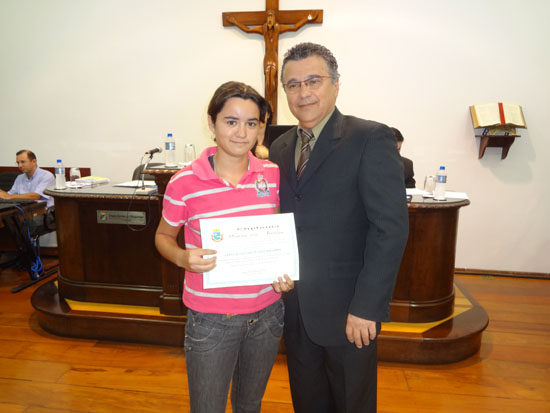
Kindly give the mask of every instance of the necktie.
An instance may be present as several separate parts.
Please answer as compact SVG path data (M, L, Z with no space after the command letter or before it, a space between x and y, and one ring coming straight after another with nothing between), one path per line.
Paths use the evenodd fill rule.
M301 129L301 151L298 163L297 172L297 179L299 180L301 177L309 159L311 151L310 145L310 141L312 140L314 136L312 131L310 130Z

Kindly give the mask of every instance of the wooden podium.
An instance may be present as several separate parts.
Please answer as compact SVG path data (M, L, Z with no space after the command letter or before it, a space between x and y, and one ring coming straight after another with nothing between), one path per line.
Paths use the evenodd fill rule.
M183 331L185 308L181 300L184 271L161 257L154 246L154 235L161 216L162 196L134 196L134 188L128 188L105 185L89 189L46 190L47 194L55 198L60 269L57 282L46 283L33 294L32 303L38 313L40 325L46 330L59 335L179 345L183 342Z
M454 278L455 256L458 222L459 208L469 205L469 200L450 199L446 201L435 201L431 198L424 199L417 195L409 205L409 235L407 244L400 267L390 309L391 321L416 323L429 322L440 320L449 316L453 313L454 305Z
M468 200L454 199L450 198L445 201L439 201L415 195L409 205L409 236L399 271L390 307L391 323L383 323L378 349L379 359L389 361L432 364L453 362L469 357L479 349L481 342L481 336L488 323L487 312L454 280L455 258L459 209L470 204Z
M162 196L133 196L133 189L107 185L90 189L48 190L47 194L55 197L60 266L59 280L48 282L36 290L31 301L37 312L40 326L51 333L66 336L172 345L184 345L185 308L181 300L184 271L163 259L154 247L154 234L161 216ZM483 309L469 297L470 306L455 317L456 292L453 273L459 208L468 205L469 201L452 200L442 203L419 199L409 205L410 230L408 243L399 273L391 307L392 322L383 325L379 343L379 358L383 360L417 363L442 363L455 361L468 357L479 349L481 334L489 319ZM160 175L167 183L169 172L150 169L145 173ZM465 292L459 291L463 308Z

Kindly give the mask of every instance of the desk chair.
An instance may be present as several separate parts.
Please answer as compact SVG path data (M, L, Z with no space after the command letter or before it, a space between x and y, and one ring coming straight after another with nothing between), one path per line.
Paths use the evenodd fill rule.
M11 289L12 293L18 292L58 272L59 261L48 268L43 268L40 253L39 237L45 234L55 231L56 227L55 220L55 207L52 206L47 209L45 214L36 217L30 220L26 218L23 210L21 210L22 216L13 214L4 218L4 222L14 237L18 252L17 266L28 271L31 279L32 280Z
M8 191L12 188L14 182L17 176L21 174L21 172L17 171L6 171L0 173L0 189L1 189L7 192Z
M132 176L132 180L141 180L141 175L143 168L146 164L140 164L140 165L136 167L134 171ZM147 163L148 167L152 167L164 165L164 163ZM155 180L155 177L151 175L147 174L145 174L144 179L147 180Z

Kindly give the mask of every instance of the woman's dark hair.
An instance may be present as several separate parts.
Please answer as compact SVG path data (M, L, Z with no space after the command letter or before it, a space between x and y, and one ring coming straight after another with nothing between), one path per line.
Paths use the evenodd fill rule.
M211 118L213 123L215 123L217 116L221 111L228 100L232 98L240 98L246 100L250 99L257 105L260 113L259 121L262 121L265 117L267 109L267 101L253 88L241 82L231 81L223 84L216 90L210 101L207 113Z

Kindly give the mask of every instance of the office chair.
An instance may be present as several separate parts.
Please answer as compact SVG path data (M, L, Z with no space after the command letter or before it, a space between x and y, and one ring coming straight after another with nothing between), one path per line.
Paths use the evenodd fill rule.
M136 167L134 171L132 176L132 180L141 180L141 173L145 164L140 164L140 165ZM148 163L148 167L151 167L164 165L164 163ZM147 180L155 180L154 176L147 174L145 174L144 179Z
M40 236L55 231L56 227L55 220L55 206L47 207L46 213L38 220L33 220L34 226L25 216L24 210L20 209L24 219L16 215L12 215L4 221L14 236L18 252L17 266L28 271L31 280L11 289L12 293L18 292L58 272L59 260L48 268L43 268L40 253L40 247L39 240Z
M15 180L17 176L21 174L21 172L17 171L5 171L0 173L0 189L1 189L5 191L9 191L12 187Z

